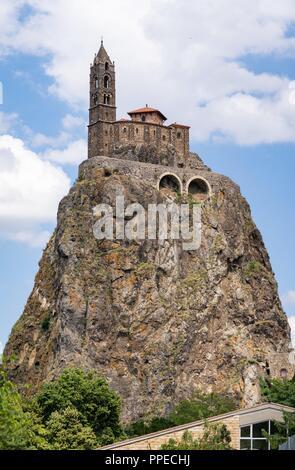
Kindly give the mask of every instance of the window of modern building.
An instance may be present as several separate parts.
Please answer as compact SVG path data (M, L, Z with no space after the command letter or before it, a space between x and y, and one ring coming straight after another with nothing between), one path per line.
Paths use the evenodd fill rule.
M269 434L273 434L275 432L274 425L272 421L266 421L252 424L245 426L240 427L240 450L270 450L270 444L267 439L264 435L264 431Z

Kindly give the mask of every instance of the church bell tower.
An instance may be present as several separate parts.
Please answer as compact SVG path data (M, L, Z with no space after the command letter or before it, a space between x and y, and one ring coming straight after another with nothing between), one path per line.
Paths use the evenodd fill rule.
M89 115L88 138L88 158L96 156L111 156L113 139L113 124L116 120L115 68L115 64L111 60L105 49L102 40L99 52L94 56L94 61L90 69L90 100Z

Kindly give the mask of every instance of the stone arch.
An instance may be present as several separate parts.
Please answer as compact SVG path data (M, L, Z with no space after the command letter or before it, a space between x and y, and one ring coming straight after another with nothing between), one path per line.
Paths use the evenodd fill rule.
M186 191L188 195L191 195L194 200L200 202L204 201L210 197L212 192L210 185L206 179L200 176L194 176L188 180L186 187Z
M166 189L173 192L182 194L183 190L182 182L179 177L175 174L171 172L167 172L167 173L162 174L158 181L158 185L157 189L159 190Z

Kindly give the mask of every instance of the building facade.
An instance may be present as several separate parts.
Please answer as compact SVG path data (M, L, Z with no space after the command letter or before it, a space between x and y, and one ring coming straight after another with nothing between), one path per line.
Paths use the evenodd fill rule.
M158 153L169 151L174 154L177 166L181 167L186 166L189 156L189 126L175 123L165 126L167 119L159 110L146 106L129 112L130 119L123 119L117 120L116 113L116 93L115 64L111 60L102 43L99 51L90 67L90 101L88 135L88 157L103 156L112 156L121 146L134 146L138 148L144 145L153 146Z
M283 422L283 413L294 413L295 409L287 406L273 403L264 403L251 407L238 410L221 415L209 418L206 421L213 424L224 424L230 433L231 437L231 447L236 450L270 450L270 446L268 441L265 436L264 430L269 434L274 434L274 422ZM123 441L101 448L101 450L160 450L162 445L168 443L169 439L180 440L185 432L190 432L195 440L202 436L204 429L205 421L201 420L150 434Z

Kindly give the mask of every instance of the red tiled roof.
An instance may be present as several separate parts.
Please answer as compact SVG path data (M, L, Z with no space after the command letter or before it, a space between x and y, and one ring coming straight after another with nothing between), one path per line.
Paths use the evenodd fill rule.
M137 109L132 111L128 112L128 115L137 114L149 113L153 113L155 112L159 114L163 120L167 120L167 118L157 109L152 108L145 106L147 107Z
M180 124L176 123L171 124L169 127L174 127L185 128L190 129L190 126Z

